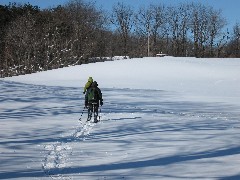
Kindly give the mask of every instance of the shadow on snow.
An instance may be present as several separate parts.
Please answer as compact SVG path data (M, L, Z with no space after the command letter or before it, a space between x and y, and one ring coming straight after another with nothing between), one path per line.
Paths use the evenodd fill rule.
M239 119L239 114L234 112L238 108L230 105L216 103L190 102L186 101L178 101L174 100L177 95L169 92L154 90L111 89L103 89L104 106L101 113L106 117L105 121L128 121L128 127L122 126L118 129L104 130L101 134L95 133L92 140L96 140L100 137L103 142L105 138L110 138L140 134L150 134L154 132L177 132L203 130L225 130L230 126L235 127L239 126L239 122L234 121ZM0 121L9 121L13 120L18 121L34 121L33 117L38 117L53 116L75 114L80 114L83 106L83 95L80 96L82 90L78 88L38 86L36 85L29 85L4 81L0 81L1 88L0 91L0 103L7 105L2 108L0 116ZM161 166L195 160L240 154L240 146L223 149L183 155L177 155L139 161L127 162L122 162L114 164L106 164L54 169L54 173L64 174L106 171L121 169L128 169L157 166ZM38 138L38 134L32 137L33 133L15 134L15 139L9 139L0 141L0 145L4 145L8 148L19 147L23 144L33 144L63 142L70 142L74 140L74 137L52 137L63 132L47 129L39 129L39 135L44 135L47 130L54 134L48 134L44 137ZM30 169L28 170L0 172L0 179L19 177L37 177L44 176L43 170ZM174 119L188 118L192 120L196 120L199 122L195 123L187 121L176 123L176 121L157 124L140 124L136 130L135 125L130 122L137 120L141 121L142 116L158 120L167 117ZM238 179L240 175L225 177L221 177L220 180L229 179ZM230 121L226 126L225 120ZM14 106L8 106L8 102L10 105L14 104ZM127 117L121 117L122 114ZM16 139L21 138L21 140Z
M126 162L114 164L104 164L91 166L77 167L64 168L56 169L55 168L54 173L59 174L66 174L79 173L94 172L109 171L114 170L129 169L133 169L147 167L158 166L162 166L189 161L210 158L227 156L232 155L240 154L240 146L238 147L234 147L222 150L218 150L210 152L208 151L194 154L182 155L171 156L167 157L152 159L140 161L130 162ZM21 171L1 173L0 174L0 179L19 177L39 177L44 175L42 171L36 170L30 170L26 171ZM234 178L236 179L240 177L240 175L234 175L236 176L222 177L218 179L223 180L232 179Z

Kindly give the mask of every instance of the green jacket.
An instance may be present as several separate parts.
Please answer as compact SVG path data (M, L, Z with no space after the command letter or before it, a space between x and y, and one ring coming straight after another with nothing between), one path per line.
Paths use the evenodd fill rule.
M85 85L83 93L84 91L84 94L91 85L93 81L92 77L89 77L88 81Z

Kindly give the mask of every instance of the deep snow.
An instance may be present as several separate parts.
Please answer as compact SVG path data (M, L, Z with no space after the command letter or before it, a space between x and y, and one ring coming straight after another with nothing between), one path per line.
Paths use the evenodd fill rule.
M119 179L240 179L240 115L239 111L240 103L240 59L205 59L164 57L165 58L148 58L113 61L82 65L27 75L2 79L0 93L0 127L0 179ZM92 76L98 83L103 92L104 102L100 116L101 121L97 124L85 123L86 117L86 112L83 113L83 97L82 90L88 76ZM82 122L78 121L81 116Z

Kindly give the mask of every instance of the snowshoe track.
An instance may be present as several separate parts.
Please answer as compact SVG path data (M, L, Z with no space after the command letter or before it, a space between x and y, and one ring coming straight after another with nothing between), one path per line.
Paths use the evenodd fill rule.
M83 124L81 120L81 125L75 128L74 132L68 137L67 136L68 141L68 142L57 142L54 144L48 144L44 146L46 156L45 157L42 164L42 169L46 175L47 176L51 177L53 179L72 179L71 177L64 175L62 175L65 167L67 167L68 161L73 151L72 147L68 145L69 141L84 140L85 140L87 136L89 136L95 124L89 121L84 122Z

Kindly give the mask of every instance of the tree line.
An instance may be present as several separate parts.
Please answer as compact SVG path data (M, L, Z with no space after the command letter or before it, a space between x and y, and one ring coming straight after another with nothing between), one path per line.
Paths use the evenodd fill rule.
M119 55L125 56L136 57L154 56L158 53L163 53L174 56L215 57L240 57L240 25L236 24L230 34L225 28L227 23L220 10L216 10L211 7L200 4L193 3L181 4L169 7L162 4L145 7L141 7L137 10L123 3L118 3L113 6L110 13L97 8L93 2L86 2L83 0L70 0L67 4L53 8L45 9L41 9L28 3L24 5L13 3L4 6L0 5L0 71L1 77L11 76L31 73L91 62L94 57L100 57L103 61L105 57L111 57Z

